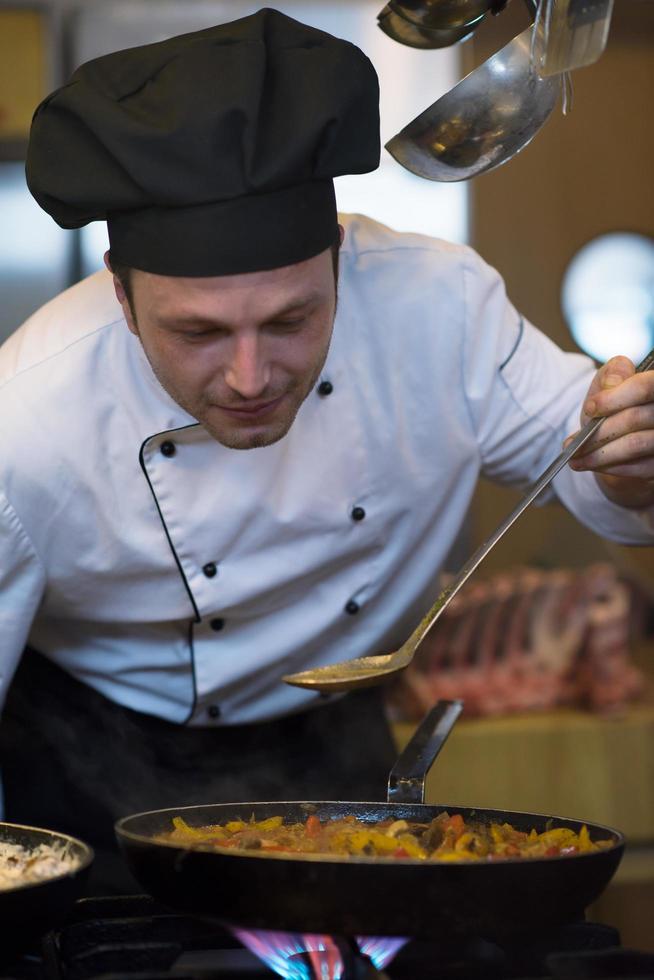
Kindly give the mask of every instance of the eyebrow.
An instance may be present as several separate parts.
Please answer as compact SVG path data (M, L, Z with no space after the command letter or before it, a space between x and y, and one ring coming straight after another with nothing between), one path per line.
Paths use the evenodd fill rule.
M158 325L174 327L182 323L185 325L218 328L224 327L228 329L234 325L220 319L206 316L190 315L186 316L182 310L178 313L165 314L157 318ZM303 299L294 301L268 315L264 322L271 322L294 312L300 312L315 304L321 297L320 293L315 292Z

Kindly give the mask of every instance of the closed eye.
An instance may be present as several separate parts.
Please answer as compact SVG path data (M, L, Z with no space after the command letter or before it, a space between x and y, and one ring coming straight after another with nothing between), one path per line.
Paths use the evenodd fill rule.
M180 331L184 338L193 341L199 341L212 338L217 338L228 333L220 328L209 328L207 329L192 331L184 330Z
M268 325L268 328L277 333L291 333L301 329L306 320L305 316L297 318L271 321Z

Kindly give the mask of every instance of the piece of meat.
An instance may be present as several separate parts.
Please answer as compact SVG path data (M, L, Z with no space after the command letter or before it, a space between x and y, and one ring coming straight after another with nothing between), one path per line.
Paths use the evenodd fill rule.
M580 671L583 682L582 689L584 700L591 709L604 712L616 712L642 691L644 684L642 675L630 661L630 591L617 577L611 566L594 566L589 572L589 589L591 593L588 615L588 631Z
M604 563L579 571L520 568L469 584L454 598L421 646L413 664L389 686L388 700L391 717L418 721L438 698L463 698L467 717L546 709L561 705L581 705L597 711L615 711L642 692L643 677L631 661L630 642L633 587L621 581L614 566ZM642 614L638 622L642 625L648 618Z

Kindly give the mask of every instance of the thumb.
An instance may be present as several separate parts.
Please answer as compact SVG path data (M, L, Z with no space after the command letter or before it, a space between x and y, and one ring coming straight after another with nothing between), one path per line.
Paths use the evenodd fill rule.
M598 371L600 384L602 390L613 388L620 384L635 373L635 366L629 358L622 356L614 356Z
M587 394L583 407L581 421L583 426L591 417L602 414L597 401L596 397L600 392L609 390L617 387L635 373L635 366L629 358L620 355L612 358L608 361L597 371Z

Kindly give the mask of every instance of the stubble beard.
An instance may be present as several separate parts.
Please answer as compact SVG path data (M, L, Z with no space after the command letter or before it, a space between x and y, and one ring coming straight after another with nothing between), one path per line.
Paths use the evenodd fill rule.
M292 426L302 405L317 383L325 363L329 349L329 342L308 383L301 388L299 383L290 385L284 395L291 398L283 418L261 431L250 432L239 429L238 424L219 426L212 421L212 404L203 397L197 402L191 402L159 368L150 357L141 340L141 345L152 370L160 385L178 405L201 425L213 439L228 449L241 450L260 448L272 445L284 438Z

